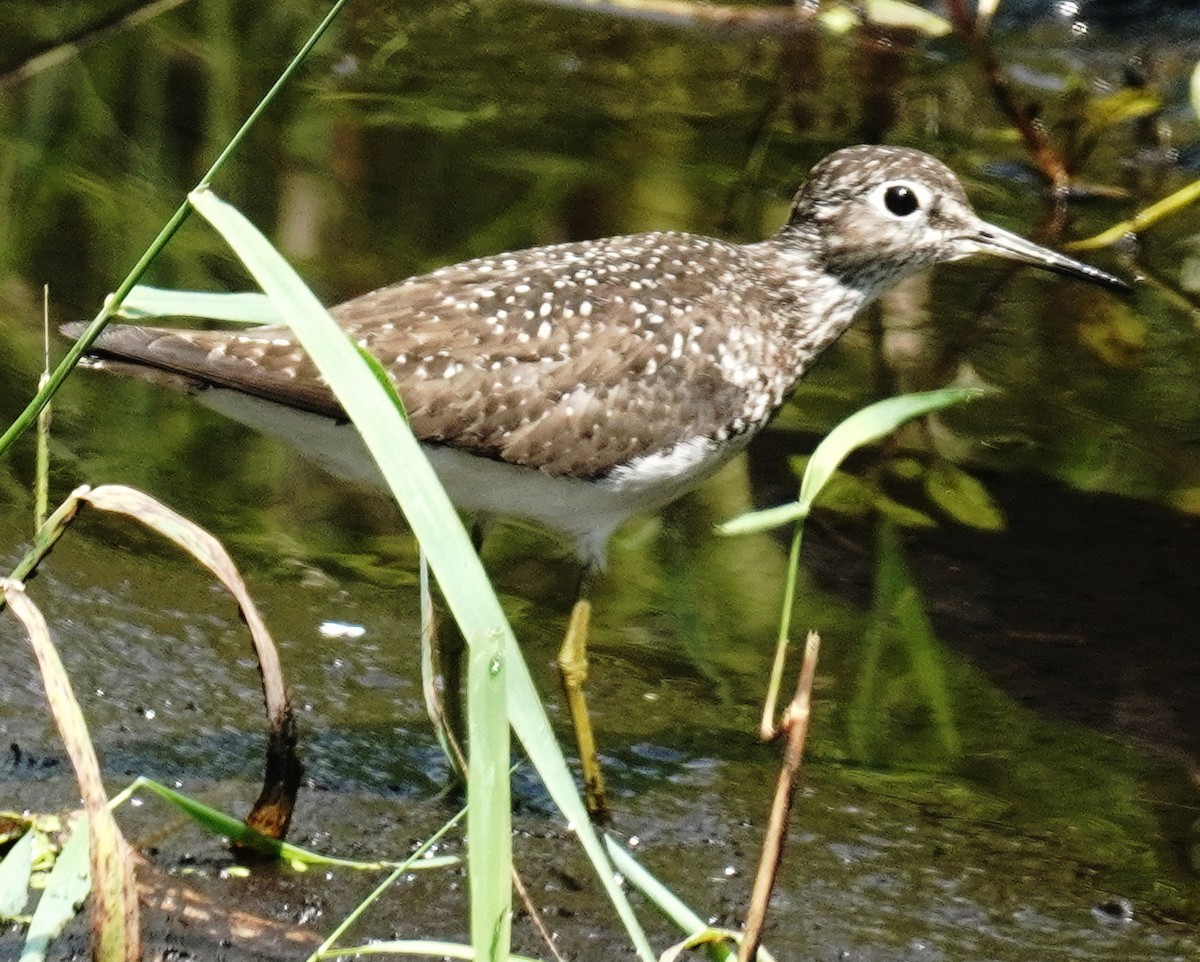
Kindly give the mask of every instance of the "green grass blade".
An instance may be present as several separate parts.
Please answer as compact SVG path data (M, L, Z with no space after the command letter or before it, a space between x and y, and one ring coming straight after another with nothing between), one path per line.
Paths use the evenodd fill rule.
M673 923L688 936L699 936L703 933L713 931L704 920L634 858L632 854L607 834L604 839L609 854L616 868L634 888L640 891ZM706 945L707 953L719 962L732 962L739 954L723 941L715 941ZM757 956L760 962L775 962L774 957L761 945Z
M270 299L263 294L255 292L226 293L175 290L139 285L132 289L121 305L117 317L137 322L170 316L200 318L246 324L277 324L283 322Z
M311 851L289 843L270 838L246 826L242 821L146 777L138 777L131 788L144 788L176 806L204 828L233 842L288 861L311 865L349 868L361 870L376 870L393 867L395 862L365 862L338 858ZM459 860L454 857L447 856L422 860L412 868L436 868L457 864Z
M685 934L695 934L707 928L707 923L676 895L640 864L626 848L615 841L611 836L605 835L604 840L609 855L614 865L628 883L640 891L669 919ZM731 952L730 958L737 954Z
M805 468L797 501L791 504L743 515L720 526L717 532L727 535L759 532L792 522L796 523L789 554L777 642L764 705L762 724L764 732L771 730L786 661L801 553L803 521L809 514L816 499L847 456L857 448L873 442L889 434L909 419L981 396L985 392L975 388L946 388L933 391L900 396L877 402L853 414L835 427L818 445Z
M1072 251L1082 251L1095 250L1120 242L1132 234L1142 233L1162 219L1180 212L1200 202L1200 179L1197 179L1138 212L1131 218L1123 220L1094 236L1068 243L1065 248Z
M948 460L938 459L929 465L924 477L924 488L929 499L958 523L994 533L1003 530L1005 523L1004 515L984 485L976 478Z
M364 439L425 553L443 594L468 643L473 649L498 636L502 639L510 723L556 804L574 828L643 962L654 962L655 956L623 891L613 878L613 871L587 813L516 641L464 527L417 442L381 384L367 368L357 350L287 263L243 215L206 190L190 195L195 208L222 234L288 322Z
M751 534L768 530L804 519L808 512L796 501L741 515L717 526L715 530L719 535L732 536Z
M305 962L317 962L335 951L331 948L356 922L366 914L367 910L395 884L409 869L420 861L428 861L425 857L441 839L445 835L457 826L466 816L466 808L460 810L440 828L419 845L405 860L397 864L393 872L379 883L372 892L357 905L341 923L327 936L325 940L308 958Z
M977 388L946 388L937 390L892 397L875 403L851 415L835 427L819 444L809 461L802 480L798 500L792 504L743 515L719 527L718 532L726 535L756 533L806 517L823 488L849 454L858 448L872 443L891 433L908 420L960 403L978 398L985 392Z
M469 760L467 786L468 833L467 843L471 936L476 958L484 962L507 962L511 946L512 846L509 727L507 718L503 635L497 634L490 642L469 650L467 692Z

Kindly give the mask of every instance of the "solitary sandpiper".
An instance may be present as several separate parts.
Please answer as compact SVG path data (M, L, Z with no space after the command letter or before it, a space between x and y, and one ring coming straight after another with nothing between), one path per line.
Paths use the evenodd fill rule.
M861 145L837 151L816 165L795 198L787 222L772 238L744 245L686 233L654 232L536 248L463 262L366 294L331 309L336 322L384 365L405 401L411 424L455 503L463 510L534 519L570 538L586 569L600 569L613 530L632 515L655 510L698 485L734 456L771 418L819 355L847 329L858 310L900 280L936 263L987 252L1120 290L1122 280L981 221L952 171L933 157L912 149ZM206 402L239 420L290 440L340 475L372 481L376 471L315 368L285 325L226 331L173 330L111 325L93 347L96 353L179 375L203 389ZM590 607L582 589L561 663L575 684ZM589 787L600 775L585 766ZM585 764L595 749L581 743Z

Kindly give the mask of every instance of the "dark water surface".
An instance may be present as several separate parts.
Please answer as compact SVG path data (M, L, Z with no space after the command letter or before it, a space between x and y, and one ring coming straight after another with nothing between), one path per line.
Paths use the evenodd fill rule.
M735 926L743 914L779 754L754 735L775 632L786 545L769 537L718 540L712 524L795 495L790 463L838 420L873 398L956 381L994 386L996 395L941 418L929 437L853 465L902 529L898 542L877 533L877 513L821 513L808 532L798 626L817 625L825 638L807 771L767 941L781 958L1190 960L1200 954L1200 598L1200 351L1195 304L1197 212L1189 210L1146 233L1132 263L1105 252L1089 256L1104 268L1148 277L1128 302L1067 281L984 262L953 265L903 286L832 349L767 436L696 495L620 532L597 601L590 694L618 810L617 831L702 915ZM662 227L755 239L776 228L803 173L830 149L869 139L919 146L948 161L988 220L1034 235L1048 213L1038 182L961 42L886 36L720 32L515 2L354 5L214 187L267 231L328 304L445 262L534 244ZM206 526L230 547L279 641L301 719L307 779L292 837L348 856L402 851L446 819L445 769L423 711L418 675L416 551L391 504L331 480L294 453L154 385L81 372L55 402L53 497L81 483L131 483ZM55 323L92 315L269 84L322 7L194 0L138 29L114 31L66 62L0 92L0 418L9 422L33 391L40 366L41 284ZM244 631L229 600L180 555L124 524L88 515L58 548L30 590L49 618L87 713L112 792L144 773L241 813L255 794L262 708ZM1173 6L1136 23L1054 15L1046 4L996 25L996 50L1086 183L1128 192L1075 203L1063 240L1090 235L1190 181L1200 158L1186 80L1200 53L1196 17ZM354 875L258 870L247 879L220 879L224 850L151 802L120 816L132 840L163 870L184 871L215 899L326 933L374 882ZM517 853L531 890L570 957L628 952L590 874L538 785L520 775ZM538 531L511 524L484 551L538 684L567 734L553 661L576 577L565 548ZM6 672L0 683L0 809L62 810L78 795L20 634L5 620ZM360 937L464 937L463 886L414 880L363 926ZM250 285L222 244L199 222L189 223L147 277L162 286L232 289ZM29 538L32 440L0 465L0 570L9 570ZM0 72L91 20L0 3ZM1132 79L1162 101L1159 113L1103 126ZM952 462L988 489L1003 530L972 528L992 517L977 497L948 498ZM904 617L875 610L887 577L905 586ZM152 932L152 939L208 960L214 947ZM296 958L308 951L232 948L219 957ZM363 627L356 640L325 638L331 620ZM539 954L531 929L518 922L519 945ZM675 936L649 917L659 949Z

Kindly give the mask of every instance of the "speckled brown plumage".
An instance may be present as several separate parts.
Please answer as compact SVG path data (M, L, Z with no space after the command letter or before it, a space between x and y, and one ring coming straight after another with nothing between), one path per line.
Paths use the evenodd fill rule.
M654 233L544 248L466 262L355 298L330 312L346 331L384 363L398 385L419 438L557 475L599 477L638 456L698 435L721 440L758 426L779 405L821 341L820 326L797 323L795 298L770 247L731 244L686 234ZM338 415L337 404L286 327L271 327L238 332L117 329L106 334L96 347L317 413Z
M377 356L398 385L416 435L429 444L553 477L617 484L640 475L661 494L631 501L631 513L675 496L710 473L772 416L821 351L847 328L860 307L896 281L929 265L986 250L1115 287L1122 282L980 221L951 170L930 156L903 148L857 147L837 152L820 163L797 195L788 222L773 238L743 245L685 233L656 232L544 247L463 262L363 295L330 311L350 336ZM185 375L200 383L229 388L295 409L337 417L337 404L286 326L227 331L184 331L113 326L97 342L95 351Z

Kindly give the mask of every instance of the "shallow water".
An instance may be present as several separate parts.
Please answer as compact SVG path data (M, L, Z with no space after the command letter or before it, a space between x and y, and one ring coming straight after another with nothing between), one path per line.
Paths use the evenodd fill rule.
M716 539L712 524L794 494L789 456L810 452L816 435L871 398L967 376L999 388L997 395L939 419L937 449L982 481L1004 514L1005 530L987 534L953 522L916 481L883 472L889 497L939 522L904 534L901 553L879 547L872 518L823 513L809 530L798 626L817 625L825 638L807 772L768 939L780 956L860 959L1175 959L1196 955L1200 653L1195 645L1200 403L1195 314L1185 288L1200 216L1188 211L1147 233L1135 267L1098 253L1102 267L1150 275L1132 301L989 263L952 265L902 288L831 351L766 437L698 494L619 533L598 599L590 695L618 809L617 831L701 913L734 925L743 913L778 756L754 736L773 638L786 546L772 538ZM802 172L834 146L875 138L927 148L956 168L984 217L1032 234L1046 210L1020 152L960 45L724 33L525 4L413 4L387 12L352 11L215 187L267 230L328 303L444 262L542 242L670 226L750 239L774 229ZM56 402L53 493L111 480L143 488L214 531L231 548L279 641L301 719L307 780L292 837L347 855L402 850L449 815L443 764L423 713L418 676L415 549L386 500L336 483L291 453L162 388L81 372ZM0 413L11 418L32 391L40 358L38 285L50 280L52 321L91 316L315 20L307 5L254 10L198 0L135 31L121 31L6 94L0 162ZM52 622L114 790L145 773L240 812L255 795L261 709L246 637L230 601L192 564L129 526L87 514L30 588ZM1186 99L1186 78L1200 51L1189 16L1174 13L1136 35L1089 20L1086 33L1052 16L998 24L997 49L1063 144L1089 140L1069 120L1141 57L1180 156L1148 150L1135 123L1106 127L1079 172L1088 183L1123 185L1132 197L1075 204L1069 236L1086 236L1190 180L1197 124ZM152 861L227 900L323 934L372 884L366 879L260 870L240 882L217 879L223 849L148 803L121 821ZM522 773L516 786L526 879L570 956L626 950L590 876L538 785ZM575 577L562 545L515 524L488 542L484 553L554 718L563 718L554 657ZM0 732L13 747L0 769L0 808L67 809L77 796L19 636L12 638ZM420 880L368 923L369 934L462 937L462 889ZM153 283L223 289L248 286L236 264L200 224L189 224L151 273ZM0 470L0 552L11 567L28 535L32 445L24 442ZM898 634L872 608L881 557L908 568L928 633ZM363 626L359 640L327 640L319 627L331 619ZM0 68L27 51L14 32ZM659 948L673 939L664 923L649 921ZM521 946L539 952L530 930L517 924Z

